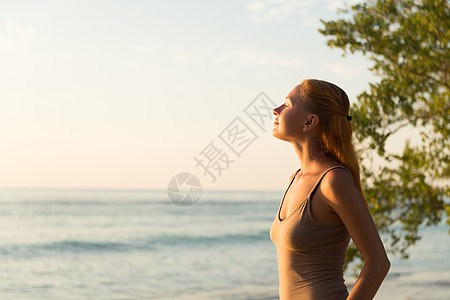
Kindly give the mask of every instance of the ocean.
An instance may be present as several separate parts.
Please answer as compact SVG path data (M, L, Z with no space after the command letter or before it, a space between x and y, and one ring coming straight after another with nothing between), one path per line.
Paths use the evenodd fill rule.
M284 192L242 191L204 191L199 201L191 207L178 207L170 201L166 191L129 190L1 189L0 196L0 299L229 299L278 299L278 280L276 250L269 236L269 230ZM423 237L410 251L409 261L390 256L391 270L375 298L381 300L450 299L450 236L445 221L437 226L420 230ZM346 273L346 280L350 288L355 279Z

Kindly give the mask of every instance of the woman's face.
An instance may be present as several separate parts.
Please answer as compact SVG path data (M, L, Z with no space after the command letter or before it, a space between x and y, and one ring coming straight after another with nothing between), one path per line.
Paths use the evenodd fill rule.
M298 95L297 91L298 87L295 87L288 95L285 102L281 105L273 110L273 112L276 116L273 129L272 131L272 135L277 138L282 140L289 141L296 140L302 132L302 126L306 116L306 113L303 108L303 103Z

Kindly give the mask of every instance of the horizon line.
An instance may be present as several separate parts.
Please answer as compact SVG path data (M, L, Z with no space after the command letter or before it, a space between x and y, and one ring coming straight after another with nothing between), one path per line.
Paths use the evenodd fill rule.
M16 187L0 186L0 190L27 190L31 191L34 190L38 191L40 190L55 191L59 190L64 191L116 191L142 192L146 191L167 192L167 188L145 188L119 187ZM211 192L279 192L285 190L279 189L280 190L272 189L219 189L206 189L202 188L202 191Z

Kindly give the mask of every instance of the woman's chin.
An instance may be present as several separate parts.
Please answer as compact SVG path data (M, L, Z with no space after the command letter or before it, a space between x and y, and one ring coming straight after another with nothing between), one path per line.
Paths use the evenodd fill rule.
M275 127L272 131L272 136L280 140L285 141L289 141L289 137L288 139L287 137L282 135L278 132L276 128Z
M278 131L276 127L272 129L272 136L278 139L281 139L278 132Z

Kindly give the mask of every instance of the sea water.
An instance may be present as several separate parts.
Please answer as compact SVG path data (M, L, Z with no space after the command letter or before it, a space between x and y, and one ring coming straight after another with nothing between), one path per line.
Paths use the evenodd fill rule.
M276 250L269 236L269 230L284 192L246 191L203 192L199 201L191 207L179 207L171 203L166 191L74 190L2 189L0 195L0 299L278 299L278 280ZM437 226L420 230L423 237L410 251L410 259L405 261L391 256L391 270L375 299L450 299L450 238L447 225L443 222ZM349 288L354 279L346 273Z

